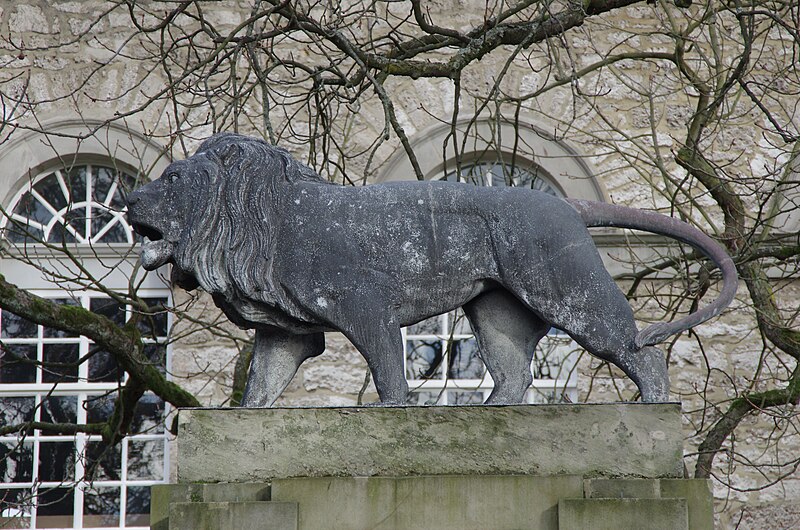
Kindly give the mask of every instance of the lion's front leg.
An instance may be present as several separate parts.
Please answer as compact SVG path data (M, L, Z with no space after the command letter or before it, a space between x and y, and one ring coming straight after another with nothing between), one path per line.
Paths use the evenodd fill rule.
M296 373L300 365L307 359L321 354L325 349L324 336L322 332L306 335L296 335L281 331L269 332L256 330L253 356L250 366L247 383L242 400L242 407L270 407L284 390Z

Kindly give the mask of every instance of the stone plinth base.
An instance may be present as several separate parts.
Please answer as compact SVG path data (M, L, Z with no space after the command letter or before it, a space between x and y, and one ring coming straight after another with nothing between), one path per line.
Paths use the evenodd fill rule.
M274 479L270 483L224 484L184 484L152 486L151 529L156 530L235 530L247 528L283 530L340 530L362 529L399 530L434 528L441 530L493 529L572 530L584 528L618 530L660 529L671 530L713 530L713 508L709 481L692 479L586 479L572 475L550 476L484 476L379 477L333 477Z
M269 528L278 530L374 528L388 530L423 528L452 529L540 529L605 528L623 530L636 528L713 529L712 500L708 481L682 479L682 442L679 404L612 404L596 405L276 409L192 409L179 411L178 485L153 486L151 524L154 530Z
M683 475L680 405L676 403L657 404L526 405L518 406L398 407L267 409L186 409L179 412L178 457L178 482L258 482L276 478L336 476L376 476L517 474L657 478Z

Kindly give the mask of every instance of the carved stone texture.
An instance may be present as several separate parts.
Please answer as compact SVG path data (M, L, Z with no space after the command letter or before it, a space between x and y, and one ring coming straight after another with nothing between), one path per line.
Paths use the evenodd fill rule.
M282 150L258 139L225 133L212 136L188 159L171 164L160 178L128 195L128 215L133 228L146 238L140 260L148 271L171 262L173 282L186 289L204 288L234 324L256 330L254 353L243 403L247 406L269 407L288 384L303 361L324 352L324 331L340 330L366 358L382 403L403 404L409 390L404 376L401 327L462 306L473 328L482 357L496 385L486 403L520 403L531 380L530 365L535 346L551 326L561 329L592 354L619 366L637 385L645 402L667 401L670 386L663 353L653 346L663 339L717 315L732 300L737 283L734 265L719 245L699 231L675 219L653 213L596 202L560 199L534 190L515 188L484 188L449 182L404 182L355 187L330 184ZM724 287L718 300L679 321L637 329L631 307L606 270L587 228L591 226L612 226L645 230L672 236L701 250L723 270Z

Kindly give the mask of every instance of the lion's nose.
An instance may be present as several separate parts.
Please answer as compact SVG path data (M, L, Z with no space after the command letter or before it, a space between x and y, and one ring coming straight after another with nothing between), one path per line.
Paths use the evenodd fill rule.
M127 200L127 204L129 207L134 205L139 202L141 197L137 194L136 193L132 193L128 195Z

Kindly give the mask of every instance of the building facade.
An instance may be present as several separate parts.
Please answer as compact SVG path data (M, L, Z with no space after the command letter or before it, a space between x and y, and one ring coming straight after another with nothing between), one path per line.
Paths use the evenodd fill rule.
M228 323L207 295L171 286L167 267L146 275L137 262L139 240L124 218L124 195L190 154L212 133L230 129L276 142L332 181L351 186L414 179L461 181L476 185L527 187L558 196L617 203L683 217L725 241L725 215L678 160L695 115L696 90L660 60L676 48L669 29L708 24L701 9L714 6L729 39L728 48L698 39L696 46L718 51L720 66L737 46L735 18L711 2L685 12L669 4L637 4L593 18L559 36L522 46L502 46L462 70L458 78L399 76L380 81L393 103L389 108L379 89L329 92L307 88L336 68L314 70L328 59L311 34L247 47L259 30L268 31L274 14L258 14L268 4L231 1L189 4L29 1L1 4L0 90L4 115L0 136L1 273L6 280L34 294L102 314L120 326L130 321L141 330L148 361L205 405L230 405L240 388L252 335ZM30 429L1 434L0 521L32 528L146 528L150 486L173 475L172 406L150 391L143 393L126 439L108 448L101 434ZM30 421L70 424L102 423L114 412L114 399L131 379L108 352L99 351L89 339L30 322L4 309L0 318L0 428ZM794 366L788 356L765 344L745 284L738 299L722 316L667 344L674 398L684 402L687 469L692 469L710 426L742 392L784 387ZM721 527L790 528L799 518L800 479L791 465L800 446L792 405L748 419L716 459L713 476ZM800 223L794 143L778 145L758 105L744 102L757 85L744 80L739 99L719 115L719 133L704 139L727 174L753 177L737 188L752 215L754 239L767 233L796 238ZM712 297L717 284L697 282L706 271L680 258L688 251L660 236L601 229L593 234L609 271L618 279L643 323L687 313L699 290ZM493 388L463 314L456 310L402 330L411 404L481 403ZM634 383L584 352L565 334L553 329L538 349L531 369L535 380L526 398L530 403L628 400L636 397ZM277 404L281 405L353 405L377 399L362 358L342 334L330 333L324 354L304 364ZM313 20L337 19L355 42L366 43L375 34L403 33L414 11L404 1L366 6L354 1L339 8L311 5L302 12ZM426 18L467 33L504 9L504 2L431 1ZM793 87L786 57L796 46L788 29L772 25L757 35L763 67L752 79L783 79ZM795 334L799 292L795 259L766 268L777 305ZM761 104L783 109L792 92L784 86ZM430 62L451 60L444 48L425 58ZM245 21L255 18L264 24L250 31ZM270 56L262 66L250 54Z

